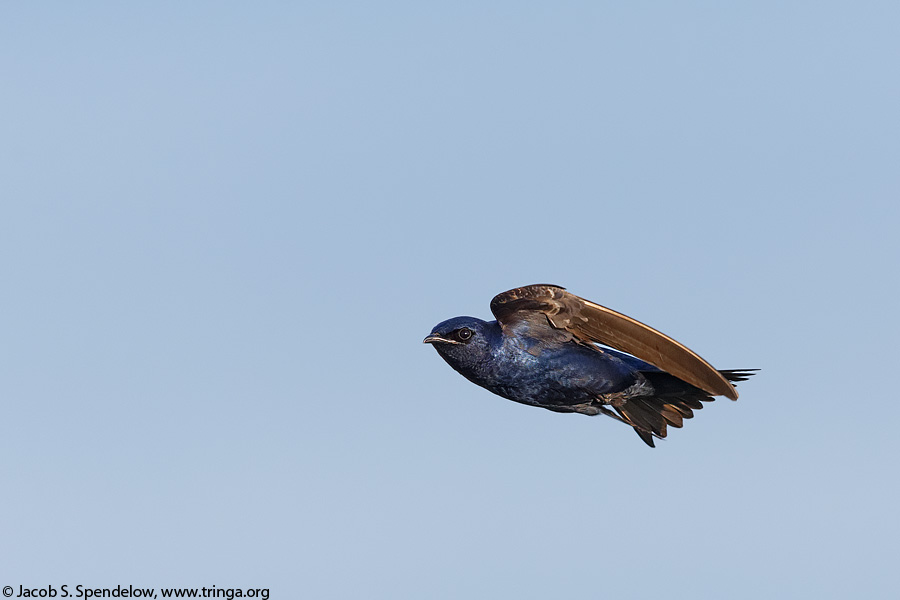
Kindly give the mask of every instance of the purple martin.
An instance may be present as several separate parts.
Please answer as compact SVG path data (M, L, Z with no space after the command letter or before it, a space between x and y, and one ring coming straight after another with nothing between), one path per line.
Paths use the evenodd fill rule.
M631 426L646 444L654 448L654 438L666 438L668 425L678 428L706 403L721 395L736 401L738 394L732 382L745 381L756 369L718 371L693 351L668 336L629 317L575 295L556 285L537 284L513 289L495 296L489 305L496 320L487 322L473 317L458 317L439 323L425 339L451 367L472 382L507 399L561 413L603 414Z

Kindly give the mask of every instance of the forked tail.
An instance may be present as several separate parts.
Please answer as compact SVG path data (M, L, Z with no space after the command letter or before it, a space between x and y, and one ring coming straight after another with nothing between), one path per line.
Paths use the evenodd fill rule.
M651 447L655 447L654 438L666 438L668 425L681 429L684 420L692 418L695 410L703 409L703 402L710 402L715 399L706 392L684 382L667 373L655 371L645 371L641 373L653 385L654 395L628 398L621 406L611 406L615 413L605 406L600 408L602 412L633 427L640 438ZM730 382L742 382L754 375L758 369L742 369L740 370L724 370L718 371Z

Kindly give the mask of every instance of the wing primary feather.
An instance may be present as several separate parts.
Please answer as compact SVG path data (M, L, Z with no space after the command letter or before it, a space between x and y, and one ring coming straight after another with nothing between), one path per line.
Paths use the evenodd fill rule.
M491 309L502 327L535 312L543 313L554 328L566 330L582 341L603 344L630 354L714 396L724 396L736 401L739 393L726 377L696 353L670 337L628 316L570 293L560 286L541 284L516 288L498 295L491 301ZM736 382L747 376L745 371L729 372Z

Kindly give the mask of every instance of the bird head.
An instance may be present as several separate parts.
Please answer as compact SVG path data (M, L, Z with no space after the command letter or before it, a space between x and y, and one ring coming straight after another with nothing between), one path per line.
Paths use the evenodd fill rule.
M461 372L475 365L491 354L491 340L494 332L488 323L473 317L457 317L443 322L435 326L432 331L422 342L433 345L442 358L455 369Z

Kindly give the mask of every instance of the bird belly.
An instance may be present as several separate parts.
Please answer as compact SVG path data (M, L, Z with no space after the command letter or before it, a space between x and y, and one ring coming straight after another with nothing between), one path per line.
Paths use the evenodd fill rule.
M600 395L623 390L634 383L635 377L633 370L616 358L590 348L577 346L543 351L537 355L526 352L513 352L506 356L498 375L489 385L482 385L497 394L513 401L544 407L567 407L591 402Z

